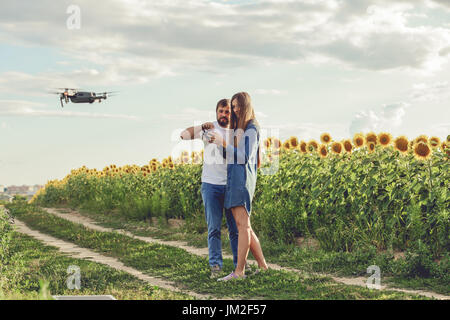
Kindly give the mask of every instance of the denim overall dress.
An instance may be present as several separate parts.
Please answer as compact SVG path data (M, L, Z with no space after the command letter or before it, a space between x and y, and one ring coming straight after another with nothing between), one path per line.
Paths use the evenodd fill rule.
M238 148L231 143L227 145L227 148L222 148L223 155L227 162L227 183L225 192L224 207L227 209L238 206L244 206L249 216L251 212L251 204L255 191L257 176L257 162L259 149L260 133L260 127L252 120L250 120L243 135L238 143Z

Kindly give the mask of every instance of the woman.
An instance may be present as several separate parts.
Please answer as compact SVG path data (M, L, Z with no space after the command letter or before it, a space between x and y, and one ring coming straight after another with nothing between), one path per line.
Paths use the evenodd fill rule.
M245 277L245 267L249 250L251 250L253 255L257 261L260 269L267 270L268 268L259 241L250 224L251 203L254 195L257 176L257 170L260 166L261 158L259 144L260 140L259 125L256 120L250 97L247 92L241 92L234 95L231 100L232 111L230 122L230 128L234 130L234 143L229 144L224 140L220 134L213 134L211 141L222 147L223 156L227 161L227 182L224 207L227 209L231 208L233 216L236 222L238 230L238 261L234 272L223 278L218 281L227 281L236 278Z

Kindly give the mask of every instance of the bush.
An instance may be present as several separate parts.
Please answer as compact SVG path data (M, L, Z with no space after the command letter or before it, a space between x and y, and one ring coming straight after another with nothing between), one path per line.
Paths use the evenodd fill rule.
M13 227L11 223L11 218L7 212L4 208L0 207L0 274L2 273L2 269L9 263L10 256L9 251L9 247L13 231Z

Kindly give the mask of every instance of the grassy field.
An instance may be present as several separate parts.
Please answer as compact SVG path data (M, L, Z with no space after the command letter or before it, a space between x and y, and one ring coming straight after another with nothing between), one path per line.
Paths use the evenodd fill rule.
M10 250L12 263L1 272L0 300L9 299L19 300L28 299L52 299L52 295L111 295L118 299L162 300L183 299L194 299L187 295L168 291L150 285L125 272L119 271L104 265L86 260L70 258L58 252L56 248L44 245L31 237L15 232L12 237ZM66 282L68 277L67 268L72 265L79 266L81 276L81 289L68 289Z
M225 297L251 299L257 298L264 299L425 299L418 296L396 292L372 290L360 287L341 285L326 277L302 275L298 273L272 270L255 275L250 275L249 279L223 283L209 279L209 270L207 258L196 256L178 248L162 245L152 244L123 235L117 233L92 231L78 224L73 223L45 212L36 207L23 203L8 206L12 214L32 228L52 236L118 259L128 266L132 267L150 275L158 276L176 283L181 288L188 289L203 294L208 294L218 297ZM230 272L233 268L231 260L225 258L224 267L226 272Z
M367 276L366 270L369 265L379 265L383 274L383 283L388 284L393 287L409 289L425 290L450 295L449 262L448 256L437 264L425 249L420 256L412 252L395 253L386 251L380 252L375 248L359 250L352 252L333 252L322 250L312 245L301 246L294 244L275 243L269 239L260 238L263 250L267 260L285 267L291 267L311 272L316 272L332 274L338 276ZM207 247L207 231L193 232L189 226L183 225L177 228L171 227L164 219L158 223L133 219L114 210L103 215L88 209L77 209L81 214L97 222L103 226L118 229L124 229L140 236L148 236L165 240L172 240L183 241L192 246L203 248ZM222 247L225 253L231 254L226 228L222 231ZM250 252L248 257L252 257Z

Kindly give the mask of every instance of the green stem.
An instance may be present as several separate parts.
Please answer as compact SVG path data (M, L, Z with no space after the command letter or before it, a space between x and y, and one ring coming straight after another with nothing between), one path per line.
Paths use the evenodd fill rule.
M430 159L428 161L429 177L430 192L429 195L431 199L432 187L433 189L432 182L432 177L431 162L431 156Z

